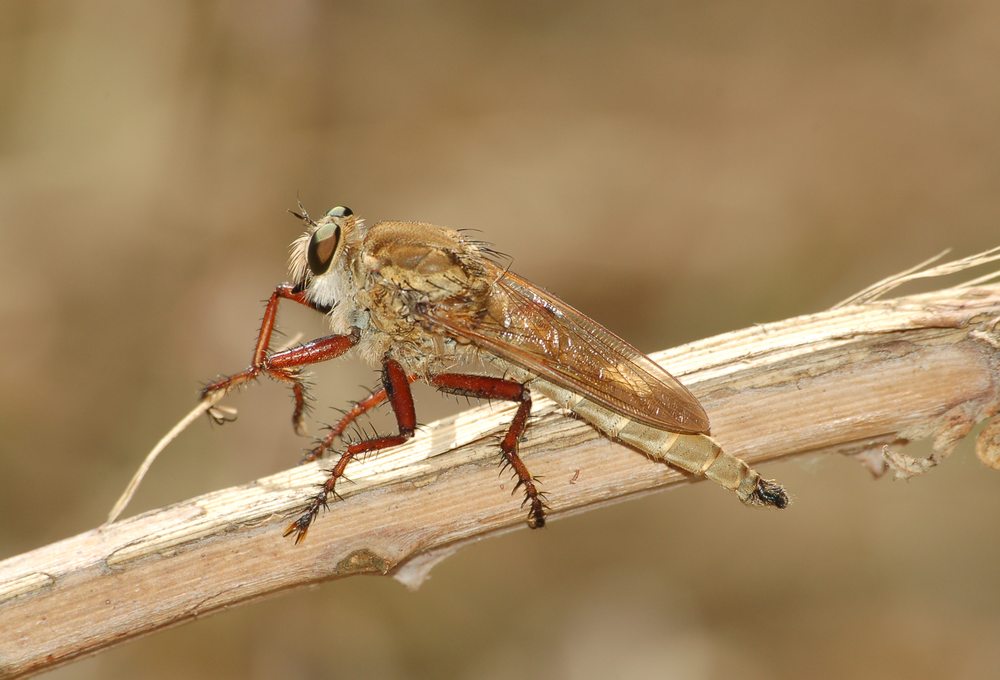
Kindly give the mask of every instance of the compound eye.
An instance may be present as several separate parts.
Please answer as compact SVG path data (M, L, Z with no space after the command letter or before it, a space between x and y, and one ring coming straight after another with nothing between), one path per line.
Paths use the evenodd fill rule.
M349 208L344 206L338 206L329 211L328 216L332 218L341 218L353 215L353 211Z
M313 275L318 276L324 274L329 268L333 260L340 239L341 229L339 225L332 223L326 223L319 227L313 234L309 242L307 256L309 268Z

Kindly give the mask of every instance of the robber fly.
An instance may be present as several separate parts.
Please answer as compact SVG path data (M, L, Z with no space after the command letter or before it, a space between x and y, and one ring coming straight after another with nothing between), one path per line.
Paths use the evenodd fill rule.
M203 397L231 389L263 375L289 384L294 396L293 424L301 432L306 399L302 367L337 357L354 348L370 363L381 367L382 385L355 405L305 456L306 461L322 457L356 418L388 400L398 425L398 433L348 443L319 491L283 534L301 542L353 457L401 444L413 436L417 424L410 384L419 379L444 392L471 397L514 402L519 406L500 445L502 464L512 470L529 506L528 523L532 528L544 526L546 503L538 484L517 452L526 428L534 392L545 395L583 419L611 439L629 445L652 458L708 478L735 492L744 504L785 507L789 500L783 488L724 451L709 437L709 419L699 402L683 385L643 353L589 317L504 267L494 250L458 231L418 222L383 221L369 227L347 207L336 207L316 222L301 208L293 213L307 224L306 232L291 245L290 282L278 285L268 300L249 368L205 386ZM288 349L269 351L278 305L285 298L327 315L333 334ZM454 371L476 360L493 367L501 377ZM215 409L209 413L219 421L225 417Z

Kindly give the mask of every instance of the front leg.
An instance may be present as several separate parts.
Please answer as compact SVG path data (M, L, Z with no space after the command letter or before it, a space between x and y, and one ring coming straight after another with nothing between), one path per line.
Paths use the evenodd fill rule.
M297 432L302 433L302 419L306 404L306 395L299 369L304 366L339 356L358 343L359 331L355 329L348 335L327 336L296 347L269 355L268 350L275 325L278 305L281 299L288 299L326 314L330 309L311 302L299 287L288 283L278 285L267 302L249 367L238 373L218 379L205 386L201 392L202 400L219 392L227 392L233 388L255 379L262 374L291 384L295 404L292 419ZM222 418L210 410L210 415L218 422L222 422Z

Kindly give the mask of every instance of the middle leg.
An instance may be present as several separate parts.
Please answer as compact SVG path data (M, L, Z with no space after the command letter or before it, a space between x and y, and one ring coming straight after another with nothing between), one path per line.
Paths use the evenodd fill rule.
M288 536L294 534L296 544L304 540L309 528L321 509L328 508L328 498L332 494L336 497L335 487L338 480L342 477L349 462L359 454L376 451L401 444L413 436L416 426L415 406L410 388L411 379L399 363L387 356L383 361L382 379L383 387L368 398L370 405L357 415L382 402L377 396L382 392L389 401L396 417L398 431L397 435L381 436L357 442L348 446L330 471L327 479L301 515L287 527L283 535ZM346 418L360 407L356 407L344 417Z
M315 442L314 446L307 451L300 462L305 463L321 458L333 445L336 440L361 416L388 400L388 392L384 386L373 391L368 395L354 404L351 409L342 412L342 416L336 424L329 427L327 434ZM413 383L417 378L417 374L409 374L407 378L408 383Z

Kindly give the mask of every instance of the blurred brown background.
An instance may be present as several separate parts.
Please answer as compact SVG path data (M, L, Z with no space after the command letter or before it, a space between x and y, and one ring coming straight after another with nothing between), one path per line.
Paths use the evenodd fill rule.
M527 3L119 2L5 2L0 10L0 400L0 558L98 525L151 443L194 403L199 382L242 367L249 356L264 298L284 275L286 248L301 226L284 212L300 197L314 214L344 203L370 219L405 218L476 229L515 258L515 268L648 350L819 309L950 246L960 255L1000 244L1000 6L992 2ZM834 457L790 461L765 468L796 494L787 513L753 513L706 483L481 542L444 562L416 594L389 579L357 578L281 595L154 635L52 673L59 678L466 677L859 678L990 677L1000 668L999 477L978 464L967 444L945 466L911 483L873 482L858 464ZM133 512L250 480L294 463L306 442L290 432L288 394L272 383L232 399L243 418L225 429L196 424L154 467ZM349 359L317 370L320 421L374 382L373 369ZM417 407L424 422L464 407L424 391ZM322 319L285 307L282 328L322 334Z

